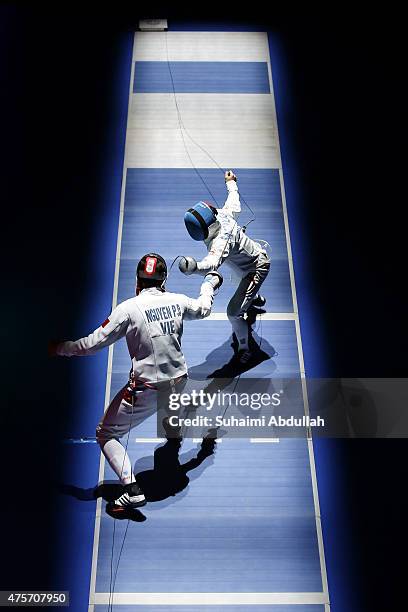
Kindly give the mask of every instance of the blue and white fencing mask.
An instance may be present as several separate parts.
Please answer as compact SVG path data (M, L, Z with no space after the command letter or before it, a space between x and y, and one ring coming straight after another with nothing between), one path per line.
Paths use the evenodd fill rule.
M216 220L216 209L205 202L200 201L187 211L184 216L184 220L188 233L194 240L201 241L206 240L209 235L209 228Z

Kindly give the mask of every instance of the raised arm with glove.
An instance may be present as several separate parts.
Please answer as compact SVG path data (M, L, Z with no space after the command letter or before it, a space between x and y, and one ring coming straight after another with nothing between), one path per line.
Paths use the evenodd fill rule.
M179 270L186 275L195 274L205 275L212 270L217 270L226 261L241 278L240 282L234 295L228 304L227 313L238 343L238 356L241 362L250 359L249 343L250 327L245 319L246 313L251 305L257 306L265 304L266 299L258 294L259 289L269 272L270 262L267 252L263 246L249 237L237 223L237 217L241 211L241 207L236 175L230 170L225 173L225 181L228 195L224 205L221 209L217 209L207 202L199 202L185 213L184 220L189 235L195 240L203 240L208 250L208 254L198 262L192 256L184 256L179 260Z

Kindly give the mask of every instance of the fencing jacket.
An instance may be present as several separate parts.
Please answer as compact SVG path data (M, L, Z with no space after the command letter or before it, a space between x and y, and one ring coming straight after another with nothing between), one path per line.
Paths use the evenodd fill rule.
M258 259L261 254L264 261L269 261L266 251L260 244L249 238L237 223L236 218L241 211L241 207L237 185L234 180L229 180L226 184L228 191L228 196L223 208L217 210L217 221L209 228L210 232L209 238L204 241L208 250L208 255L197 263L197 273L205 274L212 269L216 269L224 262L241 277L255 271Z
M181 294L163 292L157 288L148 288L141 291L139 295L123 302L116 307L102 325L89 335L78 340L64 342L57 346L57 354L62 356L91 355L125 336L132 363L135 379L144 382L155 383L179 377L187 372L187 367L181 347L181 339L183 331L183 320L203 319L210 314L214 291L211 284L206 281L202 283L199 299L193 299Z

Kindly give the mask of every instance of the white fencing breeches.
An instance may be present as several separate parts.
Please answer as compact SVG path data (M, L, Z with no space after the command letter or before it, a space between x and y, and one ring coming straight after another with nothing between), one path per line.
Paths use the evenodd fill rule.
M154 413L157 407L157 392L153 389L147 387L139 391L135 391L134 404L124 399L126 389L125 385L116 395L107 409L96 430L96 434L99 445L109 464L124 485L135 481L131 464L129 457L125 449L119 441L119 439L126 435L132 429Z
M157 411L159 404L168 404L168 394L173 391L181 392L186 383L186 377L182 377L171 389L167 383L159 383L160 391L142 384L133 391L134 396L133 405L129 396L126 392L127 385L118 392L110 404L96 429L96 437L101 449L109 464L124 485L135 482L135 479L129 457L125 449L119 440L134 428Z

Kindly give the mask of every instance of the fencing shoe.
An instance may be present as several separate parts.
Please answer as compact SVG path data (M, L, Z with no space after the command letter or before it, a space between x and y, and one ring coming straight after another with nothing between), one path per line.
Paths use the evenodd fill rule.
M259 294L258 293L251 303L251 306L253 306L258 308L262 308L266 303L266 298L262 296Z
M125 510L134 509L146 505L146 500L145 496L143 492L136 482L126 485L125 485L123 494L113 501L107 504L107 508L112 512L120 512Z

